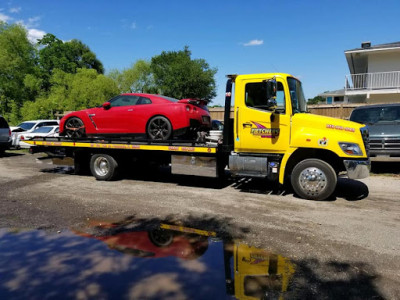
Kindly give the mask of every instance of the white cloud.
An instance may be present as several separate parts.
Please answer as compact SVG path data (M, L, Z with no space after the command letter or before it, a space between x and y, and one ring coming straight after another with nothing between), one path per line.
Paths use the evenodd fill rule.
M42 38L42 37L47 33L34 27L38 27L40 25L39 22L41 18L42 17L37 16L35 17L28 18L27 22L23 21L25 20L19 20L15 22L19 24L24 27L25 27L28 33L28 40L33 44L37 43L37 40Z
M28 21L26 25L27 28L37 27L39 26L39 22L41 18L42 17L37 16L36 17L28 18Z
M13 18L0 12L0 21L8 22L12 20Z
M19 13L21 11L21 7L12 7L14 8L10 8L9 11L11 13Z
M28 38L31 43L37 43L37 40L42 38L42 37L47 33L41 30L35 29L28 29Z
M264 41L262 40L261 40L256 39L252 40L248 42L243 44L245 47L250 46L258 46L263 45Z
M136 29L137 27L136 22L132 22L134 23L131 23L130 28L132 29Z

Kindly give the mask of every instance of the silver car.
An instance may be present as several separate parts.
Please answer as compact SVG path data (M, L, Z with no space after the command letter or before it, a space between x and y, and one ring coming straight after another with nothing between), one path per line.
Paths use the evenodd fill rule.
M9 148L11 144L11 132L8 124L6 120L1 116L0 117L0 155L3 155L5 150L9 149Z
M29 133L37 129L38 128L45 126L58 126L59 122L58 120L34 120L30 121L27 121L23 122L17 126L13 127L11 127L12 137L12 147L17 148L18 150L19 144L18 146L19 140L19 135L22 133Z

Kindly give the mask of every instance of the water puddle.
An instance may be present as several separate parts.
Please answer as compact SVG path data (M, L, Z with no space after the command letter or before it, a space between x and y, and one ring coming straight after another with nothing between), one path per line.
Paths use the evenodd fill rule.
M68 230L57 233L35 230L20 231L4 229L0 230L0 299L154 299L284 299L295 271L295 265L284 257L240 242L233 239L220 239L215 232L162 222L157 225L130 221L121 223L93 222L86 228L78 230Z

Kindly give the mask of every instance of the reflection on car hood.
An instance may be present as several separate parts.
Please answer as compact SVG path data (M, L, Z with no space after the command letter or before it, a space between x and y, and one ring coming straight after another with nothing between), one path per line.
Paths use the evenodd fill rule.
M400 139L400 128L399 124L390 123L385 124L383 123L378 123L376 124L370 124L368 125L370 138L371 137L399 137Z

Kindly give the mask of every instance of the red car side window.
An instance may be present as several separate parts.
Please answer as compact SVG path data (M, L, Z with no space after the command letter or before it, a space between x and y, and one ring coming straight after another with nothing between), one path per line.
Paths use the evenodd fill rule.
M149 98L141 97L140 98L137 102L136 105L147 104L151 104L152 102Z
M118 107L125 106L136 105L137 102L140 97L138 96L122 95L111 100L111 107Z

